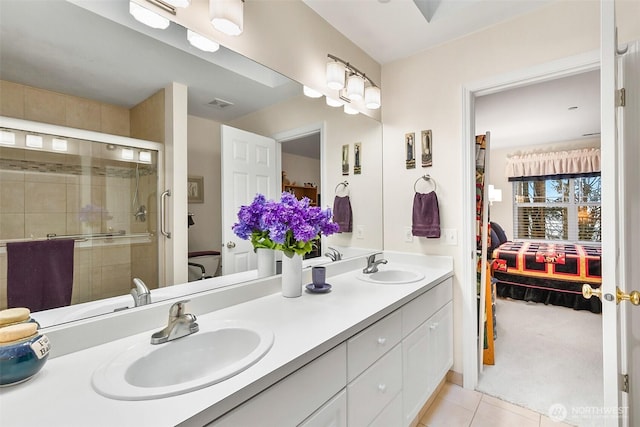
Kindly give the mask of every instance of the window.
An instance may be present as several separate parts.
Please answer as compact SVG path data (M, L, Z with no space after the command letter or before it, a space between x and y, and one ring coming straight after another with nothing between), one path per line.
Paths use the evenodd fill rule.
M535 179L513 182L514 204L514 238L521 239L597 242L601 242L601 177L593 176L571 178L557 177L546 179Z

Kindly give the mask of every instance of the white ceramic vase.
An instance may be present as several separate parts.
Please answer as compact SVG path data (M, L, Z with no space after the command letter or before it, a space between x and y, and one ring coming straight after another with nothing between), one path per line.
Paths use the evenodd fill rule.
M275 265L275 251L271 249L263 248L256 248L257 262L257 277L262 278L271 276L275 275L276 270Z
M282 262L282 273L281 277L282 285L282 295L289 298L298 297L302 295L302 257L295 253L291 258L284 254L283 253Z

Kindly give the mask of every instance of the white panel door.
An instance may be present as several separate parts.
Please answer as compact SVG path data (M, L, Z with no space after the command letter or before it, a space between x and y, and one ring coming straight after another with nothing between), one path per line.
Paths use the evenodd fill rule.
M257 193L263 194L268 199L273 199L277 197L276 143L274 139L255 134L228 126L221 126L222 190L222 271L223 275L256 269L256 258L250 241L238 238L232 231L233 224L237 222L237 212L241 206L250 204Z
M638 367L638 335L640 328L638 322L640 307L635 307L624 301L617 303L618 287L623 294L639 288L638 279L640 272L638 265L638 216L640 212L638 189L640 178L637 165L640 160L638 146L638 74L638 59L637 44L632 45L626 55L618 56L615 29L615 9L613 0L603 0L601 4L601 93L602 209L602 240L603 260L602 265L603 347L604 403L601 426L636 426L640 421L638 402L636 387L640 386L638 374L631 370ZM616 105L616 92L623 80L630 105L624 107ZM622 391L625 382L623 376L628 374L631 381L628 392ZM630 319L633 314L635 323Z

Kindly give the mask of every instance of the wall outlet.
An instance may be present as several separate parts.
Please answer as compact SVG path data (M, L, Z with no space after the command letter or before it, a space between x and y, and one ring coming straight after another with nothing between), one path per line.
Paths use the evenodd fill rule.
M412 228L410 227L405 227L404 230L404 241L407 242L413 242Z
M442 229L442 233L441 237L442 239L442 243L446 245L457 245L457 230L455 229Z
M364 239L365 235L365 226L363 225L357 225L356 228L356 238L359 239Z

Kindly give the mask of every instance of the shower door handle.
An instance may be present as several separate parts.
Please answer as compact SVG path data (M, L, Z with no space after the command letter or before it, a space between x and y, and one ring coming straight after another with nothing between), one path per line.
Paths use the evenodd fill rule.
M166 219L166 198L167 196L171 196L171 190L165 190L161 195L161 206L160 210L161 214L160 223L160 233L168 238L171 238L171 232L166 231L165 225Z

